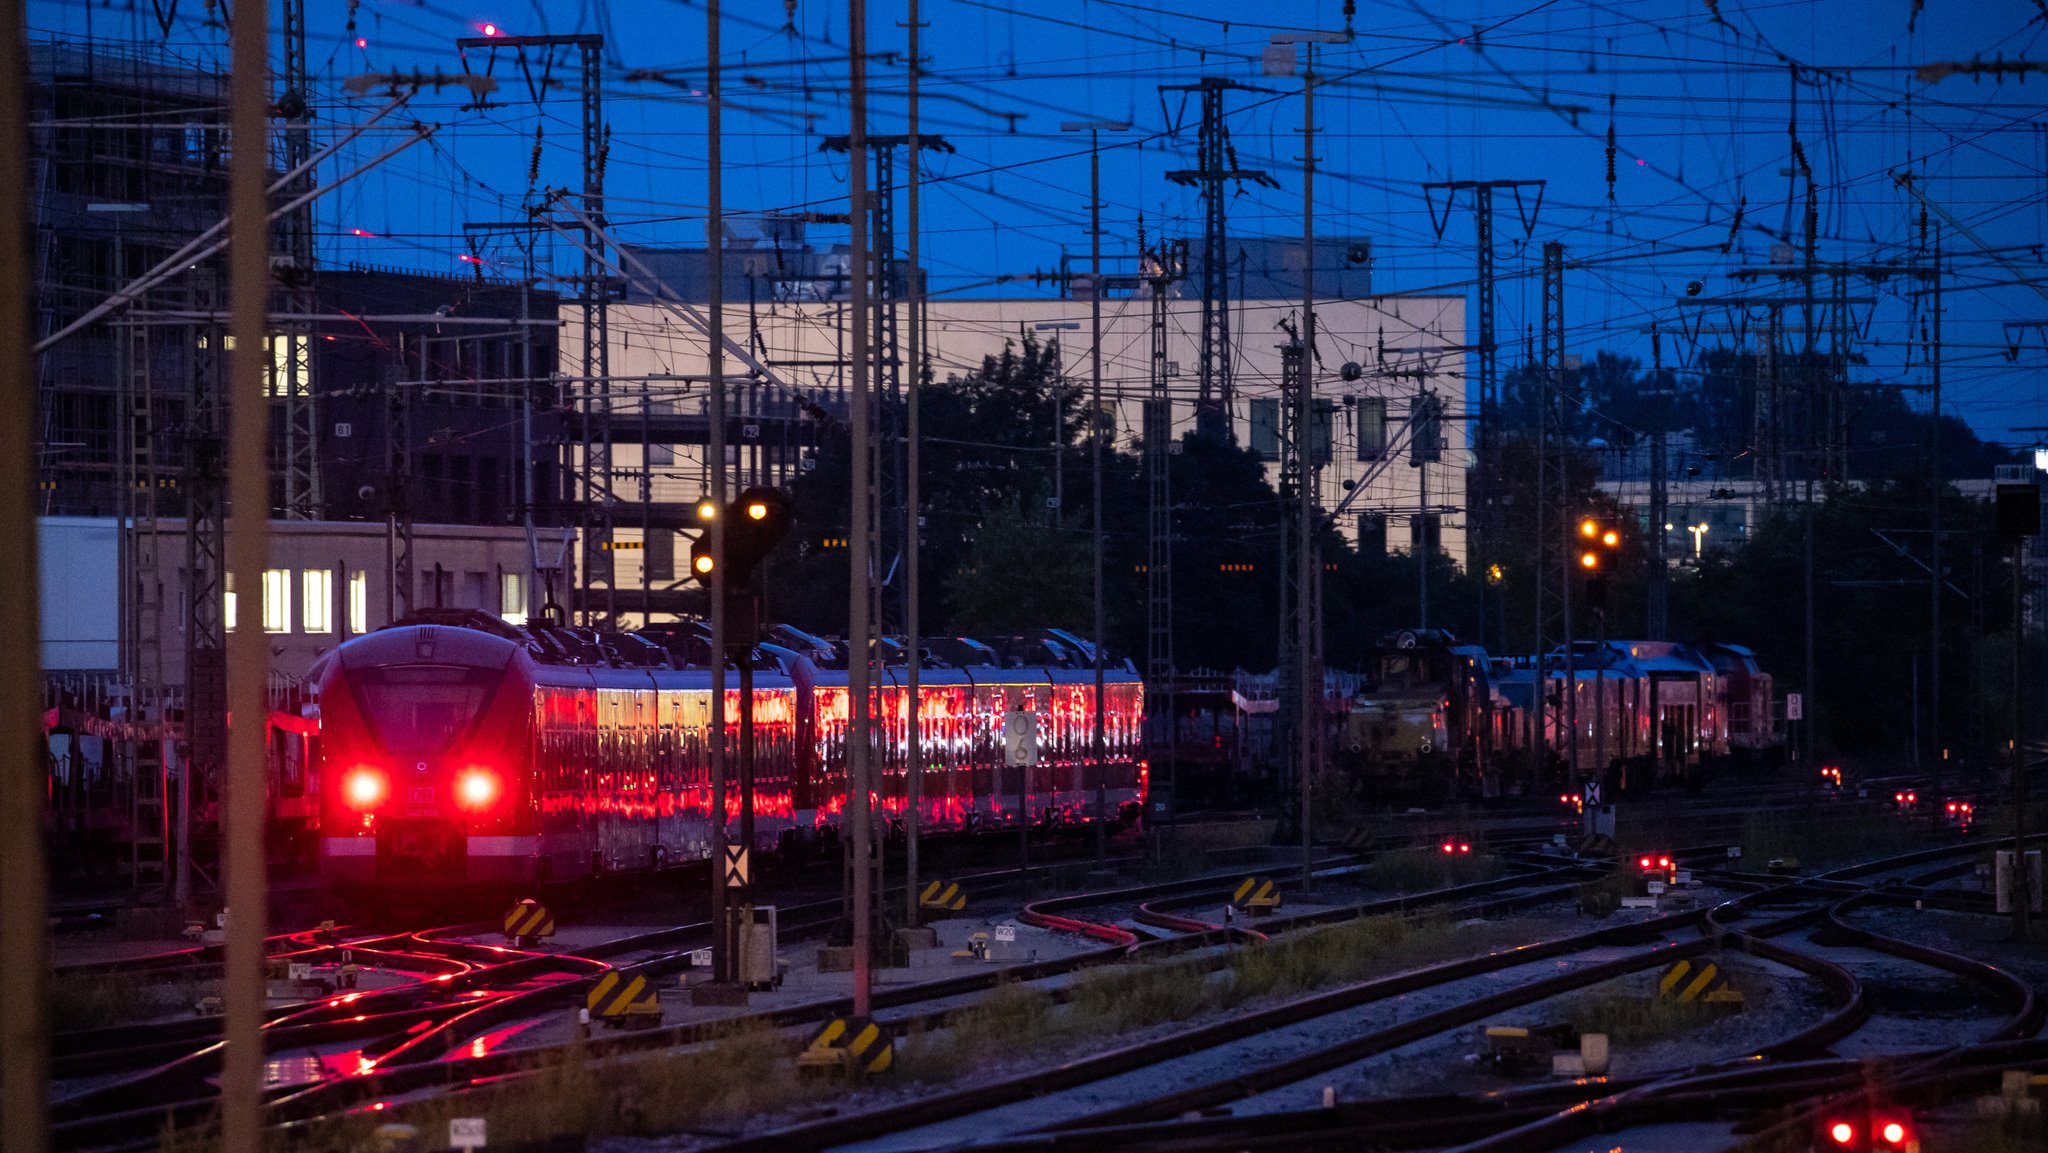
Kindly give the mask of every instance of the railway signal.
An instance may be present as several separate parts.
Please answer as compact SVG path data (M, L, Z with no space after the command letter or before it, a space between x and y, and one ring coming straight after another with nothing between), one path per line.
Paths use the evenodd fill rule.
M1823 1116L1817 1123L1812 1146L1818 1153L1918 1153L1921 1147L1917 1133L1909 1118L1903 1115L1859 1111L1852 1113L1835 1113Z
M691 569L693 576L708 588L716 565L708 526L713 520L722 520L724 526L725 576L729 590L745 586L759 565L787 534L791 519L791 504L787 494L775 488L756 486L745 489L722 509L709 500L698 503L697 516L707 529L692 546Z

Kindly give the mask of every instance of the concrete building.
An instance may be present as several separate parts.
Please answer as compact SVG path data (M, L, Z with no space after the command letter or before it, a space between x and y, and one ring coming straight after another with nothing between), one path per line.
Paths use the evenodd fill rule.
M1469 455L1460 425L1464 407L1465 300L1454 295L1330 300L1318 304L1317 443L1329 446L1320 479L1326 508L1351 498L1338 524L1348 539L1407 552L1418 535L1435 538L1460 565L1465 561L1464 494ZM801 466L804 440L778 431L804 407L843 413L849 384L846 304L834 300L729 305L726 331L767 365L774 379L750 379L737 359L727 358L735 436L730 460L744 475L777 484ZM662 382L643 399L615 400L614 424L629 424L632 405L655 406L674 440L610 445L614 493L629 493L642 483L658 505L685 507L707 490L703 433L706 428L705 339L670 306L648 303L612 307L610 364L615 376ZM928 343L937 377L958 379L1025 338L1060 344L1066 375L1080 388L1089 384L1090 304L1084 299L941 299L928 305ZM1291 298L1237 301L1235 400L1230 417L1235 438L1269 460L1269 477L1278 482L1278 423L1283 395L1282 350L1300 306ZM1103 300L1103 388L1119 449L1135 452L1142 441L1151 370L1151 300L1129 296ZM1173 298L1166 306L1168 384L1173 438L1194 428L1200 317L1198 301ZM655 567L654 587L686 576L688 540L668 530L642 534L623 505L614 534L629 547L610 556L618 588L639 588L642 565ZM1408 427L1411 409L1423 391L1436 393L1445 403L1439 460L1419 465L1410 462ZM577 316L564 309L563 347L577 347Z
M383 627L404 612L392 580L392 544L384 522L272 521L268 567L257 590L230 589L224 607L229 628L258 627L270 638L272 670L282 678L300 679L318 657L346 639ZM38 523L42 642L41 663L46 673L116 676L121 669L119 572L123 533L114 518L44 517ZM414 529L414 603L419 606L474 608L522 623L543 592L532 585L533 553L523 528L421 524ZM166 612L161 636L134 659L159 663L144 680L176 693L184 685L186 622L180 613ZM157 573L137 575L145 593L172 607L185 603L183 549L163 549ZM159 520L156 530L168 536L183 534L182 520ZM552 546L540 560L553 564Z

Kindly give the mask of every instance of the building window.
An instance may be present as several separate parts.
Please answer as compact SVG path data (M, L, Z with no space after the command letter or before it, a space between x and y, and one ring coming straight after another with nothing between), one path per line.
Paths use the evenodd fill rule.
M1255 399L1249 401L1249 416L1250 446L1254 454L1261 460L1276 461L1280 459L1279 442L1279 401L1275 399Z
M333 595L333 573L325 569L309 569L301 571L301 612L302 630L309 634L331 634L334 628Z
M286 633L291 631L290 569L267 569L263 571L261 605L262 629L267 633Z
M501 619L515 626L524 626L528 619L526 588L526 574L518 572L503 572L501 576Z
M675 580L675 556L677 535L672 529L646 529L643 557L649 582L671 582Z
M223 572L224 591L223 598L223 620L225 632L233 632L237 626L237 613L238 605L233 571Z
M1380 459L1385 453L1387 434L1387 405L1385 397L1357 397L1355 410L1358 461L1372 461Z
M360 635L368 633L368 580L366 571L358 570L350 573L348 580L348 629L351 634Z

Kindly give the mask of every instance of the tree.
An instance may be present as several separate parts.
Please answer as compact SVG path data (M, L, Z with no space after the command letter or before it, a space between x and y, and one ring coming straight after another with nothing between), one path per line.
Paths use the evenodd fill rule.
M948 630L969 634L1010 635L1035 627L1065 627L1086 633L1092 615L1090 558L1086 540L1056 528L1021 498L1011 497L980 518L961 563L945 577Z

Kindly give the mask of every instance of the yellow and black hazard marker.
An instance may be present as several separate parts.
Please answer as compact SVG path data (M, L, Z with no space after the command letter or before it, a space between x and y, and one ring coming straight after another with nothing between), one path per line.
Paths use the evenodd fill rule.
M532 943L540 938L555 935L555 921L548 909L532 899L524 899L507 911L503 920L503 933L510 941Z
M894 1039L886 1028L869 1018L851 1016L830 1019L812 1036L797 1059L800 1071L855 1076L867 1076L888 1072L893 1067Z
M1268 878L1248 877L1236 888L1231 899L1231 904L1238 909L1248 912L1261 912L1274 910L1280 906L1282 898L1278 883Z
M966 901L965 893L957 883L935 880L925 884L920 893L919 904L920 908L952 912L964 911Z
M1743 1001L1742 993L1730 987L1725 976L1716 964L1710 961L1695 962L1688 960L1679 960L1666 969L1659 980L1659 993L1661 997L1681 1003L1739 1007Z
M615 971L601 976L586 995L586 1006L591 1016L608 1025L647 1024L658 1022L660 1015L658 996L651 990L646 976L630 975Z

